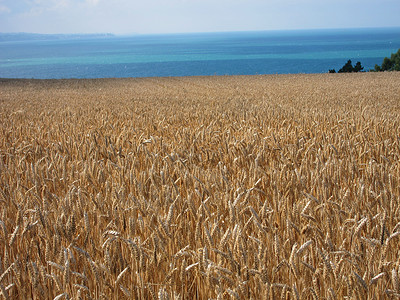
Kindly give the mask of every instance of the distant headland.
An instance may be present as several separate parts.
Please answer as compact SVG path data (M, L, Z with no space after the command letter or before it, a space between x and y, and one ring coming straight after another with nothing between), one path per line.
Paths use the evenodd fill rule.
M11 41L16 41L39 40L50 40L77 39L104 38L108 38L113 37L116 35L109 33L86 34L44 34L30 33L26 33L20 32L22 33L0 33L0 42Z

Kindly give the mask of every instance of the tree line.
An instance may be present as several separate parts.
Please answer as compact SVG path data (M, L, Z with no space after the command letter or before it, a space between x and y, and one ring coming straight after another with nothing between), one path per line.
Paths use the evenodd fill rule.
M375 69L368 70L372 72L391 71L400 71L400 48L396 53L392 53L390 58L386 57L384 59L381 66L380 67L377 63L374 68ZM346 64L337 72L340 73L344 73L361 72L364 68L359 61L353 66L351 60L348 60ZM330 68L329 73L336 73L336 69L331 69Z

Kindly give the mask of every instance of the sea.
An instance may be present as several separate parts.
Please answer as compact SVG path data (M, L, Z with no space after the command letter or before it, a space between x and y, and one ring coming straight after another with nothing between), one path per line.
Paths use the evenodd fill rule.
M325 73L332 69L338 70L350 59L355 64L359 60L366 71L374 68L375 64L381 65L384 58L400 49L400 28L364 28L362 29L333 29L276 31L234 32L176 34L160 34L123 36L107 35L58 35L0 34L0 78L25 78L48 79L77 78L150 77L221 75L287 74L304 73Z

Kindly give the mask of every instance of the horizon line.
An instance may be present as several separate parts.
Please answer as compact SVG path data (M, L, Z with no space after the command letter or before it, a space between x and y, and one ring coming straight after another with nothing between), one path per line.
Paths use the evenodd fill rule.
M244 30L230 30L212 31L208 31L168 32L155 32L143 33L137 32L125 33L103 32L94 32L58 33L51 33L29 32L25 32L21 31L17 32L0 32L0 34L21 34L44 35L48 36L53 35L71 35L69 36L78 35L109 35L118 37L119 36L133 36L156 35L172 35L189 34L193 34L232 33L260 32L275 32L308 31L318 31L341 30L357 30L380 29L400 29L400 25L398 26L386 26L378 27L374 26L356 27L343 27L309 28L299 28L277 29L266 29Z

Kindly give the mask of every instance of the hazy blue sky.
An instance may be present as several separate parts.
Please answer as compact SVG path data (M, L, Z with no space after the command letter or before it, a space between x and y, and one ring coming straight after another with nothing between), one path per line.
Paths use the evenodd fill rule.
M86 33L107 32L119 34L140 33L208 32L213 31L276 30L281 29L337 28L356 27L400 27L400 0L140 0L0 0L0 32L72 33Z

